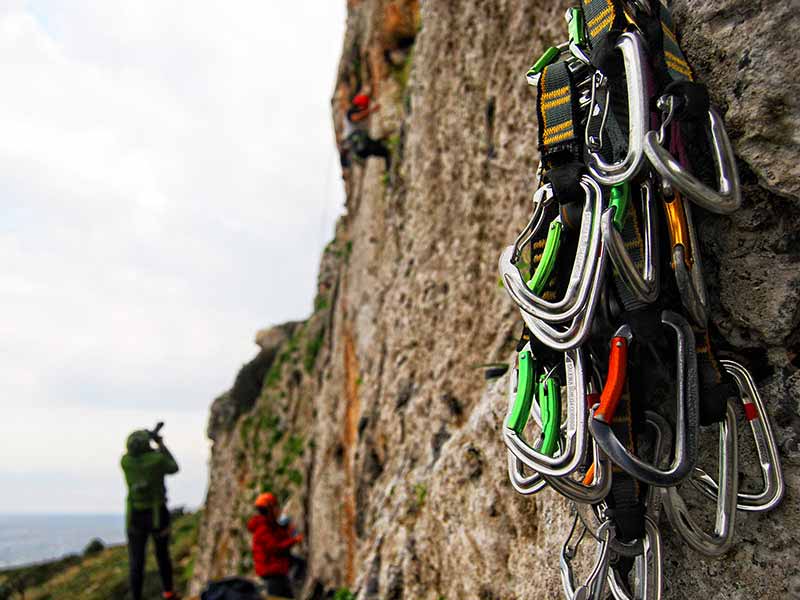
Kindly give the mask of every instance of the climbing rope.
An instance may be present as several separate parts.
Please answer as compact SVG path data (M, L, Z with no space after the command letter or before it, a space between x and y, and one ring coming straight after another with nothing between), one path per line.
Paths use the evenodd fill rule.
M669 10L658 0L581 0L581 5L567 10L568 40L547 50L526 73L529 84L537 89L540 161L529 223L500 257L499 268L504 288L519 309L524 325L510 387L509 410L503 429L511 484L520 494L532 494L549 486L574 502L575 521L562 550L560 565L565 597L604 600L609 593L618 600L662 597L661 510L688 546L705 555L720 556L731 547L736 510L756 512L773 509L783 497L784 481L768 414L750 372L735 360L717 360L707 333L708 305L698 239L692 220L692 204L725 215L740 208L741 194L733 151L721 118L710 104L706 88L696 81L678 42ZM757 492L739 491L736 410L740 403L752 429L764 486ZM687 482L717 504L714 528L708 532L696 522L680 493ZM698 465L700 426L716 425L719 432L719 463L714 477ZM581 584L571 565L581 541L597 542L595 566Z

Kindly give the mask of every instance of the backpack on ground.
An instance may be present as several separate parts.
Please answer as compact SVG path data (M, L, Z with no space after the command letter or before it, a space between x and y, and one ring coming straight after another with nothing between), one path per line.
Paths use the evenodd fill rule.
M261 600L261 596L258 589L254 583L246 579L235 577L231 577L220 580L209 582L201 595L201 600Z

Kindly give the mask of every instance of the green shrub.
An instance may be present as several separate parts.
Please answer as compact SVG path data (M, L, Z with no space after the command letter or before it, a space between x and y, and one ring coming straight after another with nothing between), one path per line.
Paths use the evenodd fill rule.
M83 552L84 556L88 556L96 554L100 552L105 549L105 544L98 538L93 538L85 548Z
M307 342L305 349L304 362L305 372L310 373L315 365L319 353L323 345L325 330L323 327L317 336Z

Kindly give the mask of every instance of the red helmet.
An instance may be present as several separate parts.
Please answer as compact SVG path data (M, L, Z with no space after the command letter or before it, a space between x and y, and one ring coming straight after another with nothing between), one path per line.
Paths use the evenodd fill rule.
M259 508L264 508L277 505L277 500L273 494L269 492L265 492L258 496L255 502L255 506Z
M352 103L354 106L362 110L369 107L370 103L370 97L364 94L358 94L353 98Z

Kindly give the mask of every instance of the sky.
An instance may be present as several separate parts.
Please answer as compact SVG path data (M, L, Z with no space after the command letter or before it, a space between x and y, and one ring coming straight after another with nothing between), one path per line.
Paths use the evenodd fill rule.
M197 507L205 496L209 447L205 429L210 401L230 387L239 367L255 355L254 334L259 328L307 316L311 310L320 253L344 204L330 115L330 103L346 17L345 0L185 0L0 0L0 423L0 512L122 512L125 493L119 462L128 432L165 420L164 437L182 471L167 481L171 503Z

